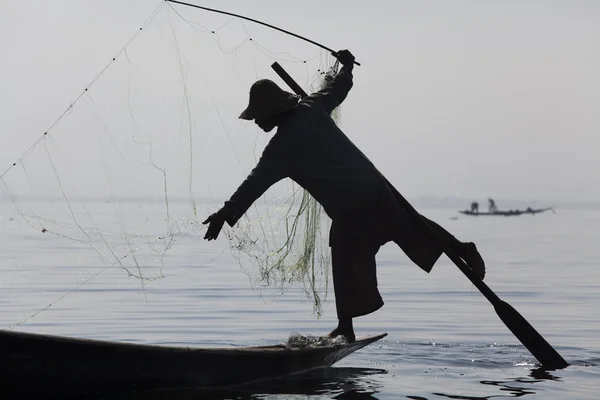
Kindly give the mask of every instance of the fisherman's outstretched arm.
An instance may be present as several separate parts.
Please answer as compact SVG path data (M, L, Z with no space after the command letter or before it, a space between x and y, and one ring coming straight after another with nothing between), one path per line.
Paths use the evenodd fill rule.
M310 96L313 97L320 98L327 113L331 113L336 108L344 101L353 85L353 77L354 57L348 50L340 50L338 53L338 58L342 64L342 67L338 73L332 78L329 81L324 88L313 94Z
M235 224L259 197L274 184L286 176L286 169L284 164L282 164L278 158L271 157L269 153L262 156L257 165L224 205L219 212L224 216L225 220L230 226L234 226Z

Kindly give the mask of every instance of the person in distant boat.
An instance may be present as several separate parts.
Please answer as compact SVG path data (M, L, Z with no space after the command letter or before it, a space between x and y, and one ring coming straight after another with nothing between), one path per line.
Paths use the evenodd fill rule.
M472 202L470 206L471 206L471 212L474 213L479 213L479 206L478 202Z
M495 202L492 198L489 198L488 201L488 206L489 212L496 212L497 210L497 208Z
M217 238L225 222L233 226L257 199L272 185L284 178L290 178L310 193L321 205L332 221L329 237L331 251L333 280L338 326L330 333L330 337L344 336L347 341L355 341L353 318L369 314L381 308L384 303L378 289L376 270L376 255L381 246L393 240L414 263L429 273L443 252L440 244L412 220L387 185L387 181L371 162L338 127L330 115L345 99L353 84L353 67L354 57L348 50L341 50L336 55L343 68L320 90L303 98L283 90L270 79L257 80L250 89L248 106L238 118L252 120L265 132L277 130L263 152L256 166L221 209L207 218L202 224L209 224L204 238L209 241ZM480 279L485 277L485 264L474 243L460 241L433 221L426 220L437 233L452 247Z

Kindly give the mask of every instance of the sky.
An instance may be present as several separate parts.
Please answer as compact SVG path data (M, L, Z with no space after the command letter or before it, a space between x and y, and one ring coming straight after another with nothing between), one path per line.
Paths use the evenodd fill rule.
M342 106L339 124L344 131L406 197L426 196L463 198L484 201L489 197L530 201L599 202L600 194L600 1L466 1L301 1L198 1L197 3L264 21L336 49L349 49L361 64L354 69L354 87ZM69 106L147 20L161 2L145 0L36 0L0 3L0 173L10 180L11 166ZM196 108L198 117L209 119L216 115L214 131L223 128L227 135L201 137L206 164L196 166L195 176L203 175L212 188L211 196L228 197L251 169L269 137L236 117L247 102L247 91L254 78L276 78L266 63L273 60L247 57L246 47L229 56L212 57L190 33L189 41L181 35L181 46L195 46L198 65L207 81L187 82L193 91L205 84L218 113L201 114L211 106ZM180 113L167 99L171 91L183 87L176 78L153 79L149 72L161 73L166 57L150 54L168 40L166 13L132 42L129 64L109 71L89 91L99 109L103 104L118 106L108 98L109 88L128 84L119 77L140 77L139 86L133 86L135 115L151 121L157 111ZM50 148L70 155L70 172L85 177L89 172L90 191L96 175L85 166L98 156L92 141L57 130ZM244 25L256 39L301 57L322 53L317 47L248 22ZM174 5L178 13L213 29L230 20L217 15ZM220 31L226 47L229 33L242 26L232 23ZM101 119L107 123L120 118L107 107ZM176 131L167 118L148 124ZM221 155L226 144L235 150L236 161ZM161 149L180 136L155 141L156 149ZM74 110L72 132L82 123ZM44 168L33 161L26 168ZM182 187L190 176L181 174ZM177 182L177 174L171 174L171 182Z

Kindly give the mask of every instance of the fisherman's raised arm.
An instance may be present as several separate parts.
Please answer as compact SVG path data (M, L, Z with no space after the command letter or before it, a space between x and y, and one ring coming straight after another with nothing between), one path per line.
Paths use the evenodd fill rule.
M342 65L342 67L338 73L326 84L324 88L313 94L309 97L320 98L323 106L326 110L327 113L330 113L344 101L353 85L353 77L352 73L355 57L347 50L341 50L337 52L337 57Z

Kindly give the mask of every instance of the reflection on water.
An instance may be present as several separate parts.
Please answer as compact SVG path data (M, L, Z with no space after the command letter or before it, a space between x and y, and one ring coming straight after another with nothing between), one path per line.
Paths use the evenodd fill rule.
M206 400L229 399L249 400L256 399L294 399L298 396L333 399L374 399L389 398L389 394L382 397L377 396L382 389L382 378L390 373L385 369L375 368L332 367L318 369L304 373L237 387L232 389L210 390L189 387L181 388L149 388L142 390L103 393L85 394L85 398L94 400L115 399L155 400L170 399L201 399ZM451 394L450 392L433 392L429 398L421 395L398 394L398 397L416 400L430 400L441 397L452 399L471 400L480 400L500 398L515 398L527 395L534 395L538 392L533 385L549 380L559 381L560 377L555 376L547 370L540 368L529 370L529 375L525 377L517 377L505 380L481 380L479 384L497 388L494 394L486 395ZM473 392L482 387L472 387ZM62 398L76 398L67 396Z
M482 380L479 382L483 385L490 385L498 388L499 394L484 396L453 395L444 393L432 393L435 395L453 399L474 400L482 400L496 398L506 398L519 397L536 394L536 393L530 385L548 380L560 381L560 378L553 376L550 371L543 368L535 368L530 371L529 377L519 377L508 380Z
M382 397L378 395L382 389L383 377L389 374L389 370L378 368L335 367L325 367L302 373L276 379L258 382L229 389L211 390L189 387L167 388L147 388L143 390L77 394L61 393L61 398L66 399L83 398L95 400L114 399L156 400L169 399L199 399L206 400L229 399L249 400L256 399L295 399L299 396L333 399L374 399L389 398L389 394ZM472 400L481 400L499 398L515 398L538 393L533 385L547 380L559 381L560 377L555 376L547 370L540 368L529 370L529 375L525 377L517 377L505 380L481 380L479 384L497 388L494 394L481 396L464 394L452 394L448 392L433 392L431 398L420 395L398 394L399 397L417 400L427 400L442 397L451 399ZM478 391L482 387L472 387L472 391Z
M209 400L226 399L267 399L276 397L278 399L292 398L298 395L311 396L315 395L338 399L378 399L374 396L382 387L373 379L378 375L383 375L388 373L383 369L344 367L333 367L331 368L322 368L307 372L277 379L259 382L230 389L218 390L207 390L195 388L149 388L145 390L137 390L133 392L103 393L97 393L92 396L88 394L86 398L95 400L108 399L138 399L142 400L175 399L205 399Z
M528 382L536 382L544 380L552 380L559 381L562 379L559 377L555 377L557 376L552 375L551 370L549 370L542 368L535 368L530 371L530 376L536 379L533 381L529 380L525 380Z

